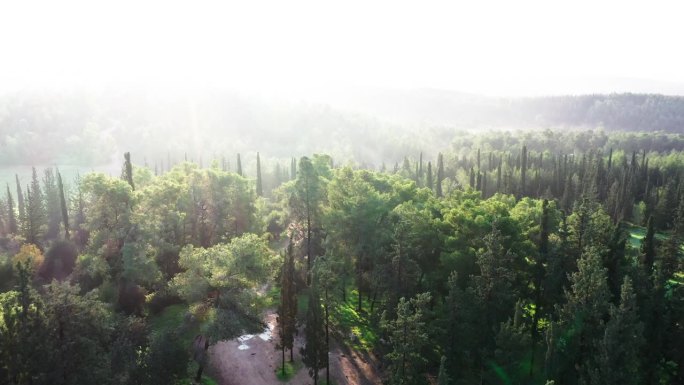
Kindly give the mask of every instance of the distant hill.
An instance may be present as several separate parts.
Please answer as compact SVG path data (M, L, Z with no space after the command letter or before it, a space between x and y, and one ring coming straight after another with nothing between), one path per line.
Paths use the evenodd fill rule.
M415 124L449 125L459 128L603 128L607 130L634 131L664 131L674 133L684 133L684 97L655 94L634 94L630 93L569 96L523 97L488 97L449 91L429 89L405 90L367 89L328 94L325 100L337 107L360 112L396 122Z
M119 91L44 93L28 92L4 95L0 99L0 166L61 164L90 166L119 163L123 151L132 151L136 163L176 162L186 157L209 164L212 159L225 158L232 162L237 152L249 155L243 158L243 166L248 166L257 151L262 152L262 161L283 160L315 152L326 152L341 161L349 160L378 165L385 161L389 166L407 154L416 154L420 151L435 152L448 147L454 136L454 130L566 128L684 133L684 97L649 94L624 94L515 98L496 98L430 89L404 90L378 90L328 95L317 102L289 101L224 91L210 91L169 94L140 91Z

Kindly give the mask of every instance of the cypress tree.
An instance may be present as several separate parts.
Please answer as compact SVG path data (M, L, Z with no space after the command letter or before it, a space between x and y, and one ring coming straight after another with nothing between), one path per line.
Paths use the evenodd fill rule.
M309 289L308 306L304 331L305 335L305 345L300 351L303 363L309 368L309 373L314 381L314 385L318 384L318 371L327 365L328 353L325 349L325 334L322 310L317 285L314 279L314 281Z
M426 187L432 190L434 186L433 187L433 182L432 167L431 162L428 162L427 166L426 179Z
M526 182L527 160L527 150L526 145L523 145L521 155L521 182L520 195L521 197L525 195L526 191Z
M44 176L43 181L47 220L47 230L45 236L46 239L56 239L59 234L59 230L61 219L60 200L59 193L54 172L52 168L48 168L44 170Z
M469 177L469 185L471 189L475 189L475 175L473 167L470 168Z
M422 182L423 174L423 154L424 153L420 152L418 168L417 176L419 183Z
M281 273L281 302L278 311L278 321L280 328L280 346L282 353L282 374L285 375L285 350L289 348L291 355L291 361L293 357L293 349L294 335L296 331L295 320L297 306L296 301L296 293L294 283L294 266L293 243L291 239L288 245L287 254L285 255Z
M18 228L23 229L25 225L26 215L24 196L23 195L20 182L17 174L15 174L17 194L18 214L19 214L18 221Z
M11 193L10 188L8 183L7 186L7 198L8 220L8 229L9 233L13 234L17 234L17 223L15 215L14 202Z
M122 179L124 179L131 186L132 190L136 190L135 189L133 178L133 172L132 165L130 157L130 152L126 152L125 154L124 152L124 163L122 173Z
M293 180L295 180L297 176L297 163L295 158L293 157L291 161L290 175L290 179Z
M67 204L66 202L64 188L61 175L57 169L57 180L61 210L62 222L64 227L65 233L65 239L70 239L69 228L69 222Z
M441 197L443 196L442 187L442 182L444 178L444 172L443 155L439 152L438 159L437 179L436 182L436 193L437 197Z
M502 159L499 159L497 170L497 174L496 191L497 193L501 193L502 181Z
M242 169L240 154L238 152L237 156L237 160L236 173L241 176L243 176Z
M259 153L257 153L257 173L256 190L257 196L263 196L262 177L261 173L261 169L260 158Z

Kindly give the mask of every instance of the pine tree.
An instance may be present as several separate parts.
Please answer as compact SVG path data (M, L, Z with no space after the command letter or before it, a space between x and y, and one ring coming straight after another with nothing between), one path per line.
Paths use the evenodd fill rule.
M237 159L236 172L238 175L243 176L241 161L241 158L239 152L237 155Z
M630 277L626 276L621 288L619 308L614 306L610 309L610 319L606 325L605 332L599 346L599 363L598 368L601 383L609 385L632 385L640 384L640 377L641 349L644 343L643 330L643 325L639 318L636 297Z
M419 377L422 366L426 361L421 352L428 342L428 338L424 315L431 298L430 293L422 293L409 300L401 298L396 309L396 320L387 320L387 312L383 313L381 324L388 334L392 350L387 356L391 363L389 368L391 379L391 384L413 384Z
M652 272L655 259L655 236L654 221L652 216L649 216L647 224L647 229L646 234L642 241L641 248L641 262L647 274L650 275Z
M257 153L257 173L256 190L257 196L262 197L263 195L262 177L261 172L261 166L259 153Z
M70 238L69 230L69 226L68 209L65 196L64 186L62 180L61 174L57 170L57 183L58 187L61 210L62 223L64 227L65 233L65 240Z
M603 336L605 328L604 321L607 317L609 308L610 293L607 285L606 270L602 265L601 255L595 248L587 248L578 262L578 270L570 275L571 289L566 294L566 303L559 309L558 332L558 337L554 344L555 358L547 358L555 361L554 379L563 384L590 383L593 372L598 365L597 361L599 354L597 342Z

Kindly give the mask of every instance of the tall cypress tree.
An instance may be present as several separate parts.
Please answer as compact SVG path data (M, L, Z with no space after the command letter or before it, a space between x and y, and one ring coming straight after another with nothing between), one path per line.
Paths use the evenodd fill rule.
M18 231L16 218L15 214L14 203L9 186L7 183L7 198L8 220L8 229L9 233L17 235L17 229Z
M239 152L237 155L237 159L236 172L238 175L243 176L241 161L241 158Z
M256 190L257 196L263 196L262 176L261 171L261 166L259 153L257 153L257 171Z
M296 331L296 308L297 310L295 283L293 244L291 239L287 249L287 253L284 257L284 261L281 273L281 302L278 311L278 321L280 328L280 347L282 351L282 374L285 375L285 350L289 348L291 361L293 357L293 349L294 335Z
M302 361L309 369L309 373L314 381L314 385L318 385L318 372L327 365L328 357L328 352L325 348L324 316L323 316L317 284L314 279L309 289L308 306L304 331L305 335L305 346L301 349Z
M132 190L136 190L135 189L133 178L133 172L131 160L130 156L130 152L126 152L125 154L124 152L124 163L122 171L122 179L126 181L131 186Z
M25 228L26 216L25 200L23 195L21 186L18 175L15 174L17 194L18 214L19 214L18 219L18 229L23 230Z
M65 239L69 239L70 237L69 225L68 210L62 178L60 173L57 169L57 181L59 193L59 197L61 209L61 213L62 221L64 227L65 233Z
M527 161L527 150L526 145L523 145L521 155L521 180L520 195L521 197L525 195L526 193L526 183Z
M426 187L430 189L431 191L433 188L433 183L432 166L430 160L427 165L426 180Z
M436 189L435 189L437 197L441 197L443 196L442 187L442 182L444 178L444 171L443 156L440 152L438 155L438 164L436 184Z
M47 230L45 234L46 239L56 239L59 234L61 218L60 199L54 171L51 167L44 170L43 184L46 208L47 222Z

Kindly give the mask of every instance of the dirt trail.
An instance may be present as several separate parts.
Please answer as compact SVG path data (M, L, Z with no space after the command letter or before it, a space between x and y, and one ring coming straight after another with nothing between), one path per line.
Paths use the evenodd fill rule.
M277 338L276 314L269 313L265 318L269 331L261 334L242 336L237 339L218 342L210 348L210 374L222 385L280 385L285 384L276 378L275 371L281 364L281 352L275 349ZM330 358L330 372L331 380L337 385L370 385L381 384L380 374L374 359L366 354L360 354L334 342L331 347ZM287 384L297 385L314 384L306 368L299 364L300 368L296 374ZM302 338L296 338L295 343L295 362L302 363L298 352L304 342ZM325 380L325 370L320 370L319 379ZM285 359L289 359L288 351Z

